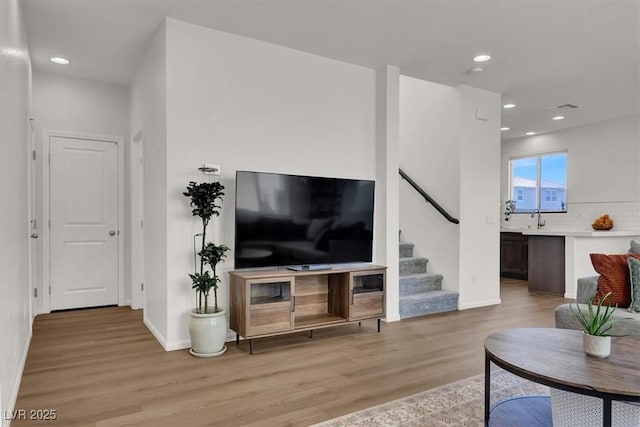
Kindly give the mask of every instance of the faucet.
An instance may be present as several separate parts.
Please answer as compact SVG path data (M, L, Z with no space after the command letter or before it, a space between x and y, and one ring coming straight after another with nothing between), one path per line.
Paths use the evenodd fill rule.
M541 229L545 224L545 220L541 218L541 213L540 209L534 209L531 214L531 218L534 218L537 213L537 229Z

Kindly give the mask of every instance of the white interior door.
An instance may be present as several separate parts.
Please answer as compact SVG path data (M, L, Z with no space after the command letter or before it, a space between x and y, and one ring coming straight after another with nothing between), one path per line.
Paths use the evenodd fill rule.
M50 248L51 270L50 309L54 310L118 304L118 158L117 147L114 142L55 136L50 137Z

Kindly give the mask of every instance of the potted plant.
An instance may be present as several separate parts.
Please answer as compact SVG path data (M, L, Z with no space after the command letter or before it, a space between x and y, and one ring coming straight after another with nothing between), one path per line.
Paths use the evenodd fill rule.
M587 307L587 313L583 312L577 303L570 303L569 307L572 313L579 323L583 330L583 347L585 352L589 355L602 358L606 358L610 355L611 341L611 335L609 332L615 323L624 319L613 319L611 318L618 305L612 308L611 303L613 293L609 292L601 298L595 307L593 302L594 297L590 298ZM605 307L602 306L607 298L608 300Z
M516 202L513 200L507 200L505 203L505 210L504 214L505 216L504 221L509 221L511 214L515 211L516 207Z
M192 287L196 292L196 307L191 312L189 327L191 342L191 354L200 357L213 357L223 354L226 350L225 343L227 331L226 311L218 306L217 290L220 279L216 268L219 263L223 261L229 248L224 244L216 245L212 242L207 242L207 227L212 216L219 216L221 206L217 204L219 199L221 205L224 193L224 187L220 182L198 183L191 181L183 195L190 198L190 204L193 216L199 217L202 222L202 232L194 235L194 273L189 275L192 282ZM196 239L201 236L200 251L196 252ZM210 293L213 289L213 305L210 305Z

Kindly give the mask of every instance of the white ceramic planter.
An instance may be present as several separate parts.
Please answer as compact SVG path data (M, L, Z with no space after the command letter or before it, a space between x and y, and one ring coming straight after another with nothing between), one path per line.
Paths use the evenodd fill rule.
M221 310L215 313L200 314L192 310L189 325L189 329L191 340L191 348L190 353L197 357L214 357L223 354L226 350L225 343L227 332L227 325L226 310Z
M585 353L592 356L601 358L605 358L610 355L611 345L611 336L594 336L584 333L583 334L583 346Z

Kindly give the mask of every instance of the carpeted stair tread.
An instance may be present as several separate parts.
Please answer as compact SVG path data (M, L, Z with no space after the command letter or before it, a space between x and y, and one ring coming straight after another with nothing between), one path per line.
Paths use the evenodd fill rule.
M401 300L410 302L428 300L433 300L451 298L458 298L458 293L454 291L444 290L436 290L417 294L407 295L403 296Z
M400 295L406 295L437 290L440 291L443 277L441 274L431 273L422 273L418 274L408 275L400 277Z
M400 296L400 317L403 319L425 315L457 310L458 294L457 292L445 290L432 291L414 294Z
M415 257L400 257L399 260L399 275L404 276L423 273L426 273L428 260L427 258Z
M399 287L400 317L403 319L431 314L457 310L458 298L458 293L442 289L442 274L427 273L428 258L414 257L414 244L409 242L399 242Z
M406 257L412 257L413 255L414 244L409 242L400 242L399 247L399 254L401 258Z

